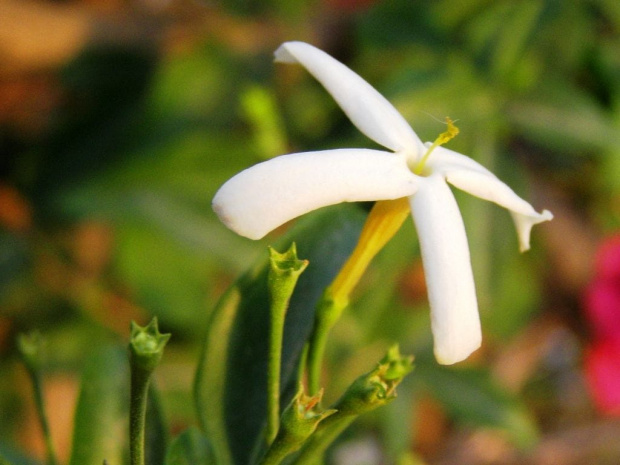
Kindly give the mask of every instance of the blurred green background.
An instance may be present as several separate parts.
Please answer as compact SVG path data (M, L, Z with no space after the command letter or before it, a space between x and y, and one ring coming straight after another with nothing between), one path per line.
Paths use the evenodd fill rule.
M584 383L581 358L590 336L580 308L580 297L591 276L593 255L600 238L620 228L620 3L615 0L393 0L231 0L227 1L105 0L28 1L4 0L0 6L0 409L0 452L43 458L43 445L29 395L30 387L15 348L16 334L38 328L46 337L45 379L52 429L62 459L69 454L72 416L85 359L97 347L127 339L130 319L143 323L156 314L163 330L174 334L156 378L172 433L195 423L190 392L198 351L211 308L229 284L262 256L280 231L257 243L238 237L219 223L209 205L214 192L231 175L263 159L289 152L339 147L370 147L329 96L301 67L273 64L272 53L283 40L305 40L349 65L392 101L423 140L433 140L445 130L444 117L456 119L461 132L448 146L483 163L537 208L549 208L557 218L533 229L533 250L521 256L509 214L495 206L456 192L468 232L483 322L484 346L470 361L451 369L439 368L429 356L431 338L423 275L414 229L409 221L373 263L351 308L333 332L326 375L334 397L393 341L418 357L420 377L414 372L389 410L364 419L347 433L332 455L334 463L437 463L484 464L619 463L620 445L604 439L620 433L618 424L596 412Z

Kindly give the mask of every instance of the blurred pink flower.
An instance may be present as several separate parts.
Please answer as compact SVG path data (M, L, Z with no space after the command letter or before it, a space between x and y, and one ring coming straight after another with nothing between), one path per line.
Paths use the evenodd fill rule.
M615 416L620 416L620 342L612 340L601 340L595 342L586 352L585 359L586 377L589 385L596 405L602 413Z
M596 260L596 271L597 275L604 279L608 279L620 284L620 233L619 235L613 236L605 240L599 249Z
M585 367L586 375L594 400L601 411L607 414L620 416L620 234L605 240L600 247L596 257L594 278L586 290L584 297L584 304L585 314L591 326L592 334L592 342L585 355Z
M616 279L616 283L610 280L596 278L587 289L585 297L585 305L586 315L596 338L616 340L620 340L620 279Z

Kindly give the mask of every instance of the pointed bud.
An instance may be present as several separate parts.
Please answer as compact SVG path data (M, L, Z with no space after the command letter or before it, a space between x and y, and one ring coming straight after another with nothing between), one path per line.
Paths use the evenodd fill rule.
M393 345L389 350L386 355L373 370L355 380L339 400L332 407L337 411L319 425L316 432L306 441L295 463L299 465L313 465L317 463L322 463L322 458L325 451L342 432L360 415L388 403L396 397L395 389L402 380L413 368L413 356L401 356L397 345Z
M276 437L260 463L262 465L268 465L279 464L287 456L300 449L304 443L315 431L320 422L337 412L335 409L321 410L320 405L323 393L322 389L317 395L309 396L305 394L303 386L300 384L299 390L288 406L284 409L281 419L281 425Z
M148 372L152 372L160 361L163 354L163 350L171 334L163 334L159 332L157 319L155 316L147 326L141 327L132 321L131 326L130 348L132 368L139 368Z
M43 341L40 332L36 331L33 331L27 334L23 333L19 334L17 338L17 346L19 351L28 370L38 372L42 363L42 351Z
M413 356L402 356L399 351L398 345L394 345L389 350L385 357L381 360L375 369L357 379L334 406L342 416L351 415L358 415L388 403L396 397L395 389L402 380L404 376L413 370Z
M270 267L268 280L270 292L272 299L279 299L287 301L292 294L298 278L308 265L308 260L301 260L297 258L296 244L292 243L289 249L281 254L271 247L269 247L269 256Z
M332 414L336 413L336 409L321 410L320 405L324 390L320 390L316 395L310 396L306 395L302 384L290 404L283 411L281 422L281 430L282 436L293 442L300 444L314 432L321 421Z
M43 353L44 341L40 332L33 331L27 334L19 334L17 341L17 345L31 380L33 387L33 394L37 412L43 433L47 451L47 462L51 465L56 465L58 462L56 456L54 444L51 437L49 424L46 412L45 401L43 394L43 383L41 373L41 368L43 364Z
M159 333L157 318L155 316L147 326L141 327L132 321L129 347L130 355L131 384L130 403L130 464L145 464L145 422L147 406L148 389L151 376L162 357L164 348L171 335Z

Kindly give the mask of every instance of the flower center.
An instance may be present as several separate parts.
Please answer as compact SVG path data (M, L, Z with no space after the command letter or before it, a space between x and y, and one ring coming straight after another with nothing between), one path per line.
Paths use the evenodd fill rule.
M459 129L455 126L453 121L448 117L446 117L447 130L439 135L433 143L428 149L422 158L413 169L414 174L418 175L422 175L424 171L428 158L435 148L446 143L455 137L459 134Z

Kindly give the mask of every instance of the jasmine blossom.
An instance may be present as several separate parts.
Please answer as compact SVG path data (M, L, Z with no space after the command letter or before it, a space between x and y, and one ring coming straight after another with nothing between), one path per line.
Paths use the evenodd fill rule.
M302 42L286 42L275 51L276 62L301 64L322 84L360 131L390 151L353 148L297 153L281 156L258 164L237 174L222 186L213 199L213 207L222 222L239 235L258 240L277 227L288 221L318 208L343 202L407 200L420 241L430 304L435 355L440 364L451 364L465 359L481 345L481 334L477 303L468 245L462 218L449 184L480 198L491 201L509 210L516 226L521 251L529 250L530 232L533 225L552 219L553 215L546 209L539 213L484 167L468 157L440 146L459 132L448 119L448 131L432 143L423 143L396 109L368 83L347 67L319 49Z

